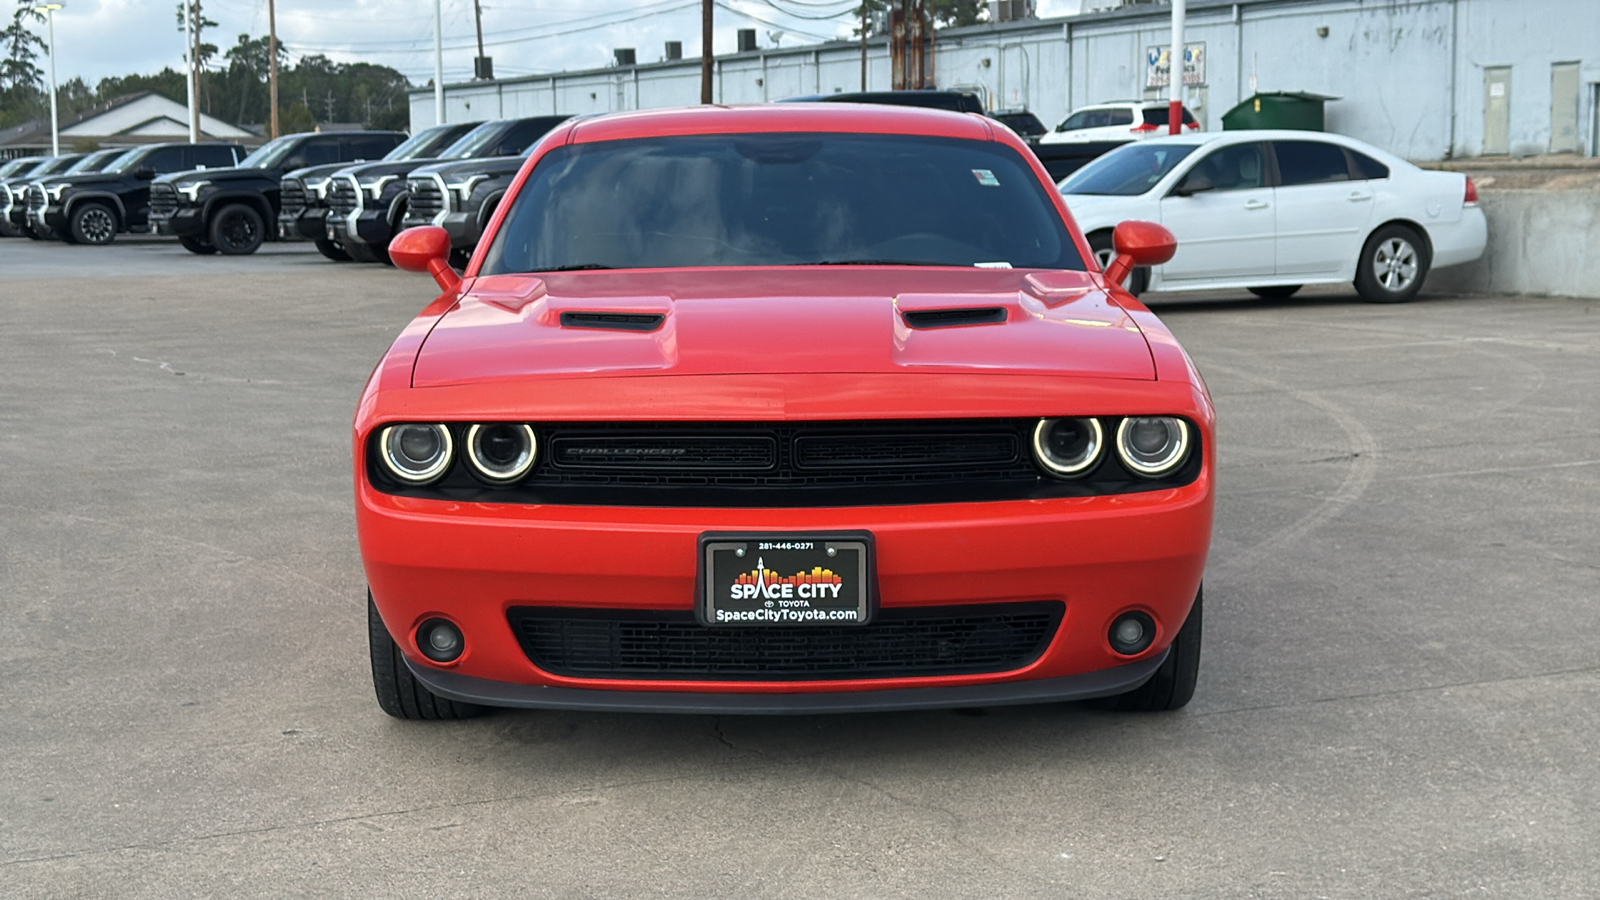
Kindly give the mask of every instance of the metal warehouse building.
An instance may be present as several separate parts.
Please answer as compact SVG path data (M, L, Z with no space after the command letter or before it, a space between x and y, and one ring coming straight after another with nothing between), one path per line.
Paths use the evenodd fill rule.
M1326 105L1326 126L1416 160L1503 154L1520 156L1557 152L1596 154L1600 143L1600 0L1190 0L1186 41L1193 66L1184 73L1188 103L1207 130L1220 128L1222 114L1257 91L1306 91L1340 98ZM1109 12L941 30L934 46L933 73L940 87L976 89L993 109L1027 107L1053 125L1075 107L1103 100L1167 96L1149 59L1170 41L1169 10L1165 4L1142 4ZM700 97L700 60L696 58L446 86L446 115L450 121L552 113L588 113L695 104ZM755 50L716 58L714 96L721 103L756 103L790 96L860 90L860 44L842 40L821 45ZM889 89L889 54L885 38L868 43L868 89ZM427 89L411 94L412 123L417 128L434 123L434 95Z

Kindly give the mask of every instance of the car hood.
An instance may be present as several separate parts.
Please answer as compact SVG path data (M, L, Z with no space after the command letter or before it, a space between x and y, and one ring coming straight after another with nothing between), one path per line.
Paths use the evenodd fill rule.
M64 184L76 187L80 187L118 182L125 176L120 174L106 173L85 173L66 176L50 176L42 179L41 183L47 188Z
M1120 379L1154 380L1151 350L1131 317L1081 272L1057 271L808 267L567 273L479 277L427 336L414 363L413 386L428 387L556 376L866 373L948 371L1071 375ZM1002 310L993 324L911 328L903 314L969 309ZM579 325L597 312L661 318L650 330L619 330Z
M433 157L407 160L371 162L354 165L346 164L339 170L339 174L353 176L363 180L388 176L404 176L421 167L438 164L442 161Z
M304 180L322 181L350 166L351 162L341 162L301 168L287 172L283 177Z
M1155 212L1140 212L1147 209L1142 195L1129 196L1078 194L1063 194L1062 198L1073 218L1083 232L1087 232L1113 226L1125 220L1153 216Z
M415 169L411 174L417 176L428 174L438 174L447 181L475 175L493 176L515 174L527 159L523 156L512 156L459 160L435 163Z
M216 168L192 170L160 176L155 180L176 185L204 181L216 183L247 180L269 180L275 182L281 177L281 170L274 168L269 169L247 168Z

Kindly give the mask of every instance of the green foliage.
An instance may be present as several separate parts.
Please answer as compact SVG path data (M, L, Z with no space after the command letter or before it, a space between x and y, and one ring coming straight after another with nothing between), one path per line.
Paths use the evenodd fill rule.
M317 123L315 118L310 111L304 104L296 102L286 107L280 107L279 120L281 134L293 134L314 131Z
M976 24L987 21L987 0L924 0L924 6L931 14L936 28L957 27ZM886 24L888 20L887 10L899 8L901 0L863 0L862 5L857 7L855 15L858 23L854 32L858 37L861 32L860 20L864 6L867 12L866 28L869 36L880 35L879 21Z

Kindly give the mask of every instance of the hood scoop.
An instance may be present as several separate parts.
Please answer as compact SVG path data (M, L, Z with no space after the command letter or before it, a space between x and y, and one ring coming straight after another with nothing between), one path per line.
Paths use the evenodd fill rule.
M568 310L560 312L559 321L562 328L573 328L647 332L654 331L661 327L665 319L665 315L660 313L634 313Z
M968 325L1001 324L1007 320L1007 311L1005 307L997 306L983 307L928 309L903 311L902 315L907 326L913 329L932 329Z

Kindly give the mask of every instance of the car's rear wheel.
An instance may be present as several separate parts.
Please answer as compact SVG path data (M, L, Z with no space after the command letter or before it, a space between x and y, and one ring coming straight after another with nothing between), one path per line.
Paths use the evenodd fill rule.
M82 203L74 209L69 222L68 235L74 243L97 246L102 246L112 243L117 233L118 225L115 213L111 208L102 203Z
M1115 258L1112 232L1102 231L1089 236L1089 241L1097 261L1104 272ZM1149 272L1148 267L1137 267L1131 273L1125 286L1126 290L1136 297L1142 294L1148 286Z
M214 254L218 251L214 246L201 239L189 236L179 236L179 242L184 248L192 253L199 255L209 255Z
M1252 294L1265 299L1281 300L1290 298L1301 289L1302 285L1285 285L1281 286L1253 287L1248 289Z
M1368 238L1359 258L1354 285L1364 300L1377 303L1393 303L1411 301L1422 288L1430 263L1426 245L1416 231L1404 225L1392 224L1378 229Z
M450 700L433 695L413 677L400 652L378 613L369 593L368 599L369 642L373 680L378 702L385 713L397 718L409 720L450 720L470 718L485 714L489 709L479 705Z
M329 260L341 262L351 260L351 256L347 253L340 243L324 239L316 239L314 243L319 253Z
M243 204L234 204L225 207L213 216L209 229L210 243L223 255L246 255L254 253L265 240L265 230L263 218L254 208Z
M1104 709L1135 712L1175 710L1183 707L1192 699L1197 681L1201 650L1203 610L1203 587L1197 594L1189 616L1173 641L1166 659L1156 672L1145 684L1130 692L1097 700L1094 704Z

